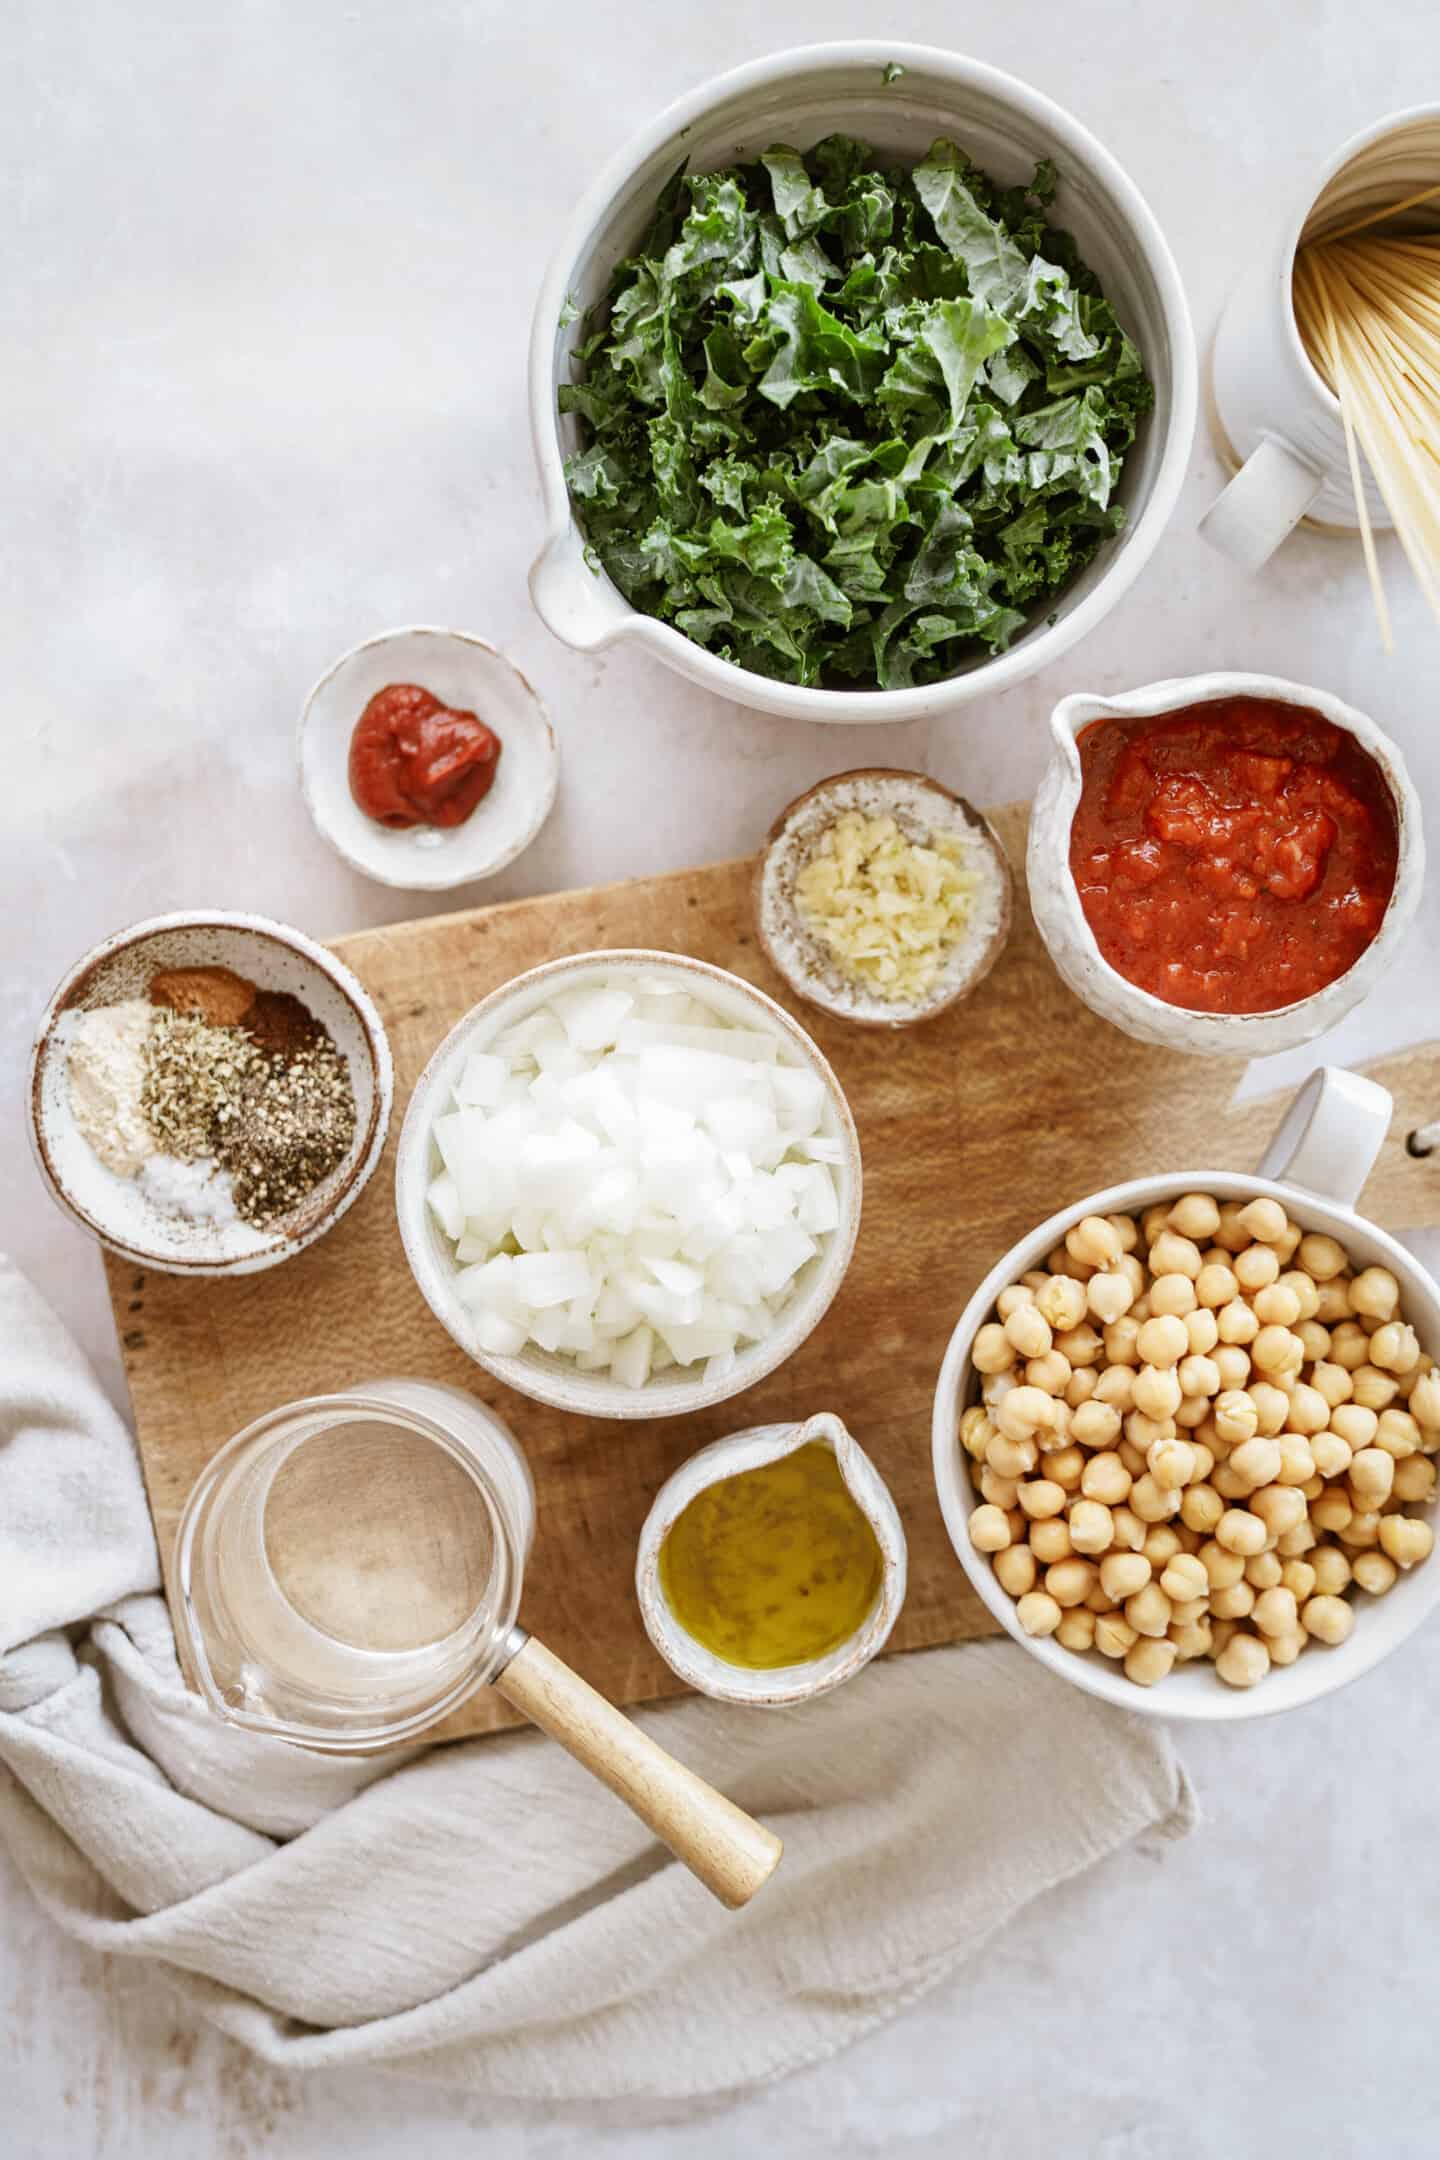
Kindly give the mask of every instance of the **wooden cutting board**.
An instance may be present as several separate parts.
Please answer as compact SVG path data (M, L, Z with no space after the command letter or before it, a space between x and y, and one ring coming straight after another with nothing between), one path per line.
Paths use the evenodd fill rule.
M523 1445L537 1481L540 1525L521 1612L525 1624L618 1703L684 1692L644 1636L631 1582L638 1530L660 1484L700 1444L746 1426L836 1410L876 1461L903 1513L910 1545L910 1592L890 1650L918 1649L995 1631L949 1547L931 1482L929 1424L933 1385L950 1329L979 1279L1022 1232L1069 1200L1128 1176L1189 1166L1252 1168L1278 1118L1277 1102L1231 1105L1241 1063L1185 1057L1135 1043L1092 1015L1059 981L1020 898L1011 944L974 998L933 1023L895 1037L834 1021L791 998L757 947L750 908L750 862L729 862L667 876L443 916L341 938L334 945L372 992L388 1030L397 1072L392 1144L366 1192L329 1237L278 1269L241 1279L207 1281L141 1273L108 1255L105 1261L167 1583L176 1524L193 1481L219 1445L260 1413L287 1400L385 1375L421 1374L469 1388L501 1411ZM851 1271L822 1325L787 1364L741 1397L689 1419L600 1424L557 1413L508 1391L459 1352L422 1302L404 1259L393 1217L393 1145L415 1078L441 1037L479 997L541 960L624 945L677 950L731 968L792 1008L834 1064L855 1114L864 1156L864 1215ZM1404 1134L1440 1110L1440 1045L1371 1068L1398 1098L1394 1130L1365 1195L1367 1211L1392 1226L1440 1223L1440 1151L1424 1162L1406 1156ZM439 1729L446 1736L500 1729L518 1719L487 1690ZM1019 882L1026 815L1023 805L996 815Z

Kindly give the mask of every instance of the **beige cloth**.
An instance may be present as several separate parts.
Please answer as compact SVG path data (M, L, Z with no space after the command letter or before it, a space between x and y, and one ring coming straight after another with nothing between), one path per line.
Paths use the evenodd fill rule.
M769 1716L694 1700L641 1713L641 1723L785 1836L782 1869L747 1912L727 1916L609 1795L540 1735L501 1736L357 1765L310 1756L222 1728L184 1688L178 1669L134 1447L71 1340L27 1283L0 1260L0 1831L41 1903L78 1939L162 1969L198 2012L275 2064L368 2064L497 2096L562 2099L696 2096L745 2086L831 2054L935 1983L1032 1898L1145 1833L1181 1836L1194 1820L1190 1792L1162 1726L1110 1710L1055 1680L1013 1645L995 1642L884 1661L825 1701Z

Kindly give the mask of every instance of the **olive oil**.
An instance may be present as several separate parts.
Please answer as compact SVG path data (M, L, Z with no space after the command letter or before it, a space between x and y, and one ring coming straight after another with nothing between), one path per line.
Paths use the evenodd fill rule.
M677 1621L700 1645L728 1663L754 1670L775 1669L819 1658L845 1642L864 1622L882 1589L883 1561L874 1531L845 1484L832 1450L811 1442L780 1459L715 1483L696 1495L671 1527L661 1546L658 1564L661 1589Z

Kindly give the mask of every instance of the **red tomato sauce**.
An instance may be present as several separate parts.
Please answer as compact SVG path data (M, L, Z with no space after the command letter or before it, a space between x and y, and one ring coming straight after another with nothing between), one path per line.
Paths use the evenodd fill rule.
M371 697L355 728L350 745L348 771L351 795L363 813L389 828L404 829L420 824L450 829L465 822L493 785L502 748L499 738L472 712L448 709L428 691L414 684L389 685Z
M1070 865L1084 913L1106 960L1133 984L1176 1006L1211 1013L1256 1013L1283 1007L1328 985L1351 968L1379 931L1396 878L1398 838L1395 808L1381 769L1353 737L1313 711L1263 699L1218 700L1149 718L1096 720L1078 737L1084 785L1071 830Z

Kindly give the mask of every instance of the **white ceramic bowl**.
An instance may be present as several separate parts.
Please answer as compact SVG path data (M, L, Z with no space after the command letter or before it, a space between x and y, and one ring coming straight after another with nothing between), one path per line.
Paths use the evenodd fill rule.
M651 1641L672 1670L692 1687L719 1700L770 1708L790 1706L831 1691L858 1672L883 1648L903 1607L907 1576L907 1544L898 1510L877 1470L837 1416L822 1411L802 1423L757 1427L718 1440L691 1456L662 1486L642 1527L637 1549L636 1588L644 1624ZM756 1670L738 1666L705 1649L676 1618L659 1581L659 1553L667 1533L692 1500L707 1487L778 1460L811 1443L831 1448L850 1494L875 1533L882 1561L881 1587L875 1604L855 1633L824 1656L791 1666Z
M150 919L113 935L85 956L63 979L40 1022L32 1055L28 1099L31 1142L42 1176L57 1203L106 1247L143 1267L194 1275L241 1275L269 1268L314 1243L344 1214L370 1179L385 1143L393 1092L392 1062L383 1023L358 978L323 947L291 928L254 915L177 913ZM254 981L262 989L292 993L323 1023L347 1063L357 1110L356 1134L342 1163L281 1222L264 1231L245 1223L195 1223L153 1205L135 1181L119 1177L98 1161L71 1114L66 1048L75 1021L84 1010L143 995L152 975L163 968L222 965Z
M707 691L787 718L858 723L913 720L997 693L1056 660L1115 606L1151 554L1176 504L1194 430L1197 374L1193 334L1177 268L1148 204L1108 151L1066 111L1013 76L957 54L887 40L820 45L768 56L703 85L671 106L607 164L578 205L547 273L537 304L530 349L531 424L546 510L547 540L531 574L532 599L550 630L583 651L631 640ZM816 689L774 682L717 658L670 626L634 610L606 576L590 571L567 493L562 463L580 444L576 423L556 410L557 385L570 379L571 331L560 322L567 302L583 312L604 296L614 267L642 236L663 184L686 159L694 170L711 169L783 141L805 148L838 129L904 158L918 159L938 135L952 136L988 172L1007 182L1028 180L1038 159L1053 159L1061 177L1051 219L1071 232L1142 353L1157 399L1127 457L1118 496L1130 512L1127 528L1058 596L1047 601L1006 653L976 661L941 683L899 691Z
M380 883L411 890L442 890L492 877L514 860L537 836L553 805L558 783L558 748L543 702L522 673L493 645L466 632L414 625L378 634L341 656L314 685L301 712L297 744L302 794L320 835L352 866ZM348 763L351 735L368 701L380 690L395 683L417 683L452 709L473 711L501 738L501 755L492 787L463 825L452 828L387 829L362 812L349 792Z
M436 1316L468 1356L517 1391L564 1410L599 1418L634 1419L688 1414L739 1394L786 1360L814 1329L839 1289L853 1250L860 1220L862 1176L858 1135L839 1081L818 1048L784 1009L738 976L690 957L650 950L615 950L557 960L528 971L479 1002L439 1045L417 1083L402 1128L397 1155L396 1206L402 1243L418 1286ZM437 1117L450 1107L453 1087L465 1060L529 1013L597 976L630 973L671 982L733 1023L775 1035L782 1047L782 1061L814 1072L825 1088L821 1133L841 1143L844 1159L834 1168L841 1221L803 1270L771 1336L738 1352L734 1368L725 1379L705 1380L704 1369L668 1368L636 1390L530 1343L517 1356L495 1357L476 1348L472 1320L454 1290L459 1265L427 1202L427 1188L442 1165L431 1133Z
M1110 698L1079 692L1060 701L1051 714L1052 750L1032 806L1027 847L1028 897L1037 927L1062 978L1093 1011L1133 1037L1176 1050L1251 1058L1300 1046L1334 1025L1373 989L1393 960L1418 907L1424 882L1425 854L1420 801L1397 747L1371 719L1323 690L1265 675L1223 672L1157 682ZM1394 801L1399 843L1397 874L1390 904L1375 939L1348 971L1314 995L1284 1007L1255 1014L1206 1014L1171 1005L1131 983L1105 960L1084 914L1069 866L1071 825L1083 789L1077 736L1096 718L1141 717L1233 697L1254 697L1312 709L1355 738L1380 767Z
M1440 1354L1440 1287L1396 1240L1353 1209L1388 1127L1394 1104L1385 1089L1353 1073L1324 1067L1303 1084L1254 1177L1197 1168L1141 1177L1069 1204L1016 1244L982 1282L957 1324L946 1351L935 1397L932 1430L933 1470L947 1533L975 1591L1006 1632L1060 1677L1120 1707L1143 1714L1195 1721L1251 1719L1292 1709L1334 1691L1374 1667L1417 1628L1440 1599L1440 1554L1401 1576L1382 1598L1353 1591L1357 1619L1349 1641L1335 1648L1313 1645L1290 1667L1274 1668L1256 1687L1238 1692L1219 1680L1208 1660L1181 1664L1152 1689L1136 1685L1097 1651L1079 1653L1025 1633L986 1556L972 1548L967 1520L981 1498L957 1435L960 1414L975 1395L970 1353L976 1332L990 1316L999 1293L1037 1263L1087 1213L1136 1212L1187 1191L1203 1191L1222 1199L1272 1195L1304 1229L1330 1233L1358 1264L1390 1268L1402 1286L1402 1309L1431 1355Z

